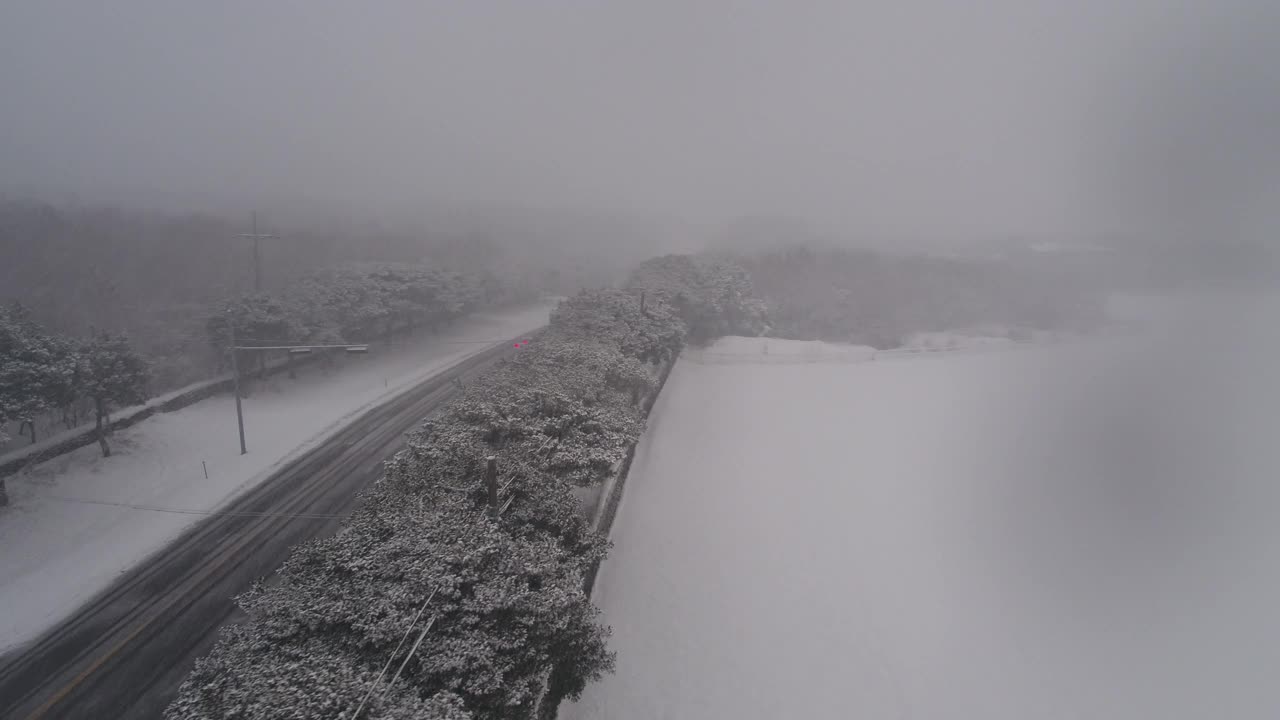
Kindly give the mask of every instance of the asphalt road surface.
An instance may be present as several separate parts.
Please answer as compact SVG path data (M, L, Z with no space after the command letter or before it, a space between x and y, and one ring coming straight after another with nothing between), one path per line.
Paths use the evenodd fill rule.
M61 719L159 718L193 665L214 644L219 626L238 617L233 599L256 579L271 574L288 556L290 548L306 539L334 532L352 508L359 491L382 474L382 463L404 444L404 434L458 392L453 379L475 375L509 352L510 343L501 343L445 369L382 406L369 411L324 444L302 456L210 518L192 528L163 551L139 565L57 627L29 645L0 659L0 718Z

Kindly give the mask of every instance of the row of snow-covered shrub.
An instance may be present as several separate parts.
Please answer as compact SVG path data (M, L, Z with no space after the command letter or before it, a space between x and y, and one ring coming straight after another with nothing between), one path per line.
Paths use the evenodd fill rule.
M397 331L449 322L480 306L486 298L486 289L481 277L423 265L401 264L350 266L304 277L279 293L257 293L228 301L208 319L206 327L210 342L219 351L228 345L228 322L233 322L239 345L325 344L362 343Z
M607 636L584 590L585 574L605 555L608 539L592 530L573 488L596 484L613 471L643 430L642 398L653 391L662 364L671 361L683 345L687 325L661 298L648 298L641 312L639 291L587 291L560 303L548 327L531 343L469 384L462 395L416 433L337 535L300 545L280 571L276 583L259 585L238 599L249 619L224 630L211 655L199 661L167 713L168 718L355 718L427 718L529 718L554 667L557 687L571 696L613 666ZM488 502L485 478L488 457L495 457L501 490L496 518Z

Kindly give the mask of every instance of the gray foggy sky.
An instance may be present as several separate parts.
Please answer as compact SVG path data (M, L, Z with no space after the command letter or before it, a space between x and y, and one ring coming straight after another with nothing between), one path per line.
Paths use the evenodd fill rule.
M845 232L967 236L988 233L1090 233L1152 226L1152 215L1186 206L1150 189L1152 177L1197 175L1203 164L1226 176L1279 131L1264 122L1235 122L1233 151L1167 155L1167 147L1220 138L1217 109L1192 124L1168 121L1166 108L1191 117L1204 105L1244 103L1239 112L1266 115L1269 107L1249 103L1253 90L1207 95L1193 68L1213 49L1217 80L1279 53L1255 42L1240 56L1236 37L1258 32L1260 2L1207 3L998 0L987 2L371 2L73 2L9 0L0 11L1 187L76 192L82 200L131 198L190 205L202 198L244 203L291 202L372 212L481 207L559 208L650 213L715 223L744 214L790 215ZM1176 190L1199 197L1206 187L1184 180Z

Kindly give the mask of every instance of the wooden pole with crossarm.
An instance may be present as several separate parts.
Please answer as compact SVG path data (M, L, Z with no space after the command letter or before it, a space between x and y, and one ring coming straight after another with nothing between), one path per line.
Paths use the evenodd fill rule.
M252 233L247 233L239 234L238 237L253 240L253 249L255 292L261 292L262 288L262 277L260 247L260 241L264 239L275 239L279 237L275 234L259 233L257 229L256 210L251 214Z

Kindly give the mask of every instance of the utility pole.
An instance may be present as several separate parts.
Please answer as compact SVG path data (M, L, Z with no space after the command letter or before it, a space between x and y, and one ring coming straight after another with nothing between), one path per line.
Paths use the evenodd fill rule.
M499 490L497 476L497 460L495 456L490 456L486 458L486 473L485 477L488 511L491 518L496 520L499 513L499 508L498 504L499 498L498 494Z
M230 309L227 312L227 321L230 334L231 354L231 359L233 371L235 403L238 426L240 446L242 455L247 453L240 389L240 380L237 357L238 349L235 337L234 319Z
M262 279L260 249L260 241L264 239L274 239L279 237L273 234L259 234L257 228L256 215L256 211L252 211L251 218L252 232L245 234L239 234L238 237L253 240L253 249L255 292L261 292L262 288Z
M237 346L235 334L233 311L229 308L227 314L234 384L235 402L241 451L242 455L247 453L240 387L240 375L238 367L238 353L242 351L255 352L287 351L291 359L294 354L309 354L316 350L340 349L350 354L368 354L370 345L364 344L305 345L255 346Z

